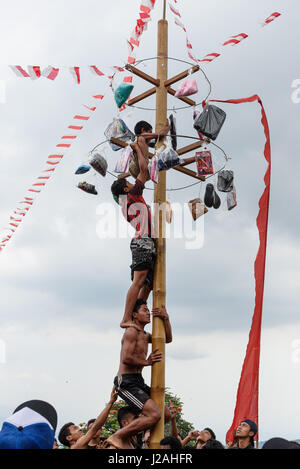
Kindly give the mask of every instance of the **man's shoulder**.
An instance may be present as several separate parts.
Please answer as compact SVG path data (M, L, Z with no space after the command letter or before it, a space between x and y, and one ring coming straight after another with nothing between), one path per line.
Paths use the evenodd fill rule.
M136 337L140 331L137 329L135 325L130 326L126 327L126 329L124 333L124 337L127 338L129 338Z
M130 195L141 196L143 193L144 187L144 183L137 178L134 185L130 191L129 192Z

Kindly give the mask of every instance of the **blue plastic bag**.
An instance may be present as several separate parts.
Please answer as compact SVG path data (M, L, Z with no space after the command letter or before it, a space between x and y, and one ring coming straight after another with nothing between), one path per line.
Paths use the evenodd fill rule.
M83 174L89 171L90 170L90 166L88 165L82 165L80 166L79 166L75 173L76 174Z

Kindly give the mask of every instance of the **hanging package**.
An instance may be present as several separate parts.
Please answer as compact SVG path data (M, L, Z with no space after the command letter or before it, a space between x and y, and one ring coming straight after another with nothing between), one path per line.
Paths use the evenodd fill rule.
M181 164L181 160L178 155L177 152L170 147L167 147L165 150L160 153L157 164L158 170L158 171L167 170L171 168L180 164Z
M76 169L75 174L83 174L89 171L90 170L90 166L88 165L83 165L79 166L77 170Z
M194 94L198 92L198 89L196 81L193 79L187 79L180 84L175 94L175 97L180 97L189 96Z
M208 210L205 205L199 197L188 202L188 205L192 215L192 216L195 222L199 217L208 212Z
M154 183L157 183L158 181L158 171L157 164L158 160L157 156L153 156L151 160L149 162L148 167L150 178Z
M165 209L166 221L169 224L171 224L172 220L173 213L172 210L171 203L167 200L166 199L165 205L166 211Z
M229 192L233 190L234 174L235 173L231 170L223 170L218 173L217 189L221 192Z
M221 109L214 105L207 104L204 108L202 112L197 118L194 123L194 128L199 132L200 132L214 141L216 139L223 125L226 118L226 113Z
M170 123L170 131L172 148L176 151L177 147L177 139L176 124L176 120L172 113L169 117Z
M236 190L234 186L233 185L233 190L227 193L227 206L228 210L232 210L233 208L237 206Z
M131 83L122 82L116 89L114 92L114 97L118 108L121 108L122 106L126 101L130 95L134 87Z
M104 177L105 177L108 165L106 160L100 153L96 153L92 155L92 157L90 161L90 165L99 173Z
M201 152L196 152L196 158L197 174L198 176L214 174L211 153L210 151L199 151Z
M113 137L125 142L129 140L134 141L135 137L134 135L129 129L126 125L124 121L121 119L114 118L112 123L108 126L104 133L105 137L109 140ZM121 149L122 148L110 142L110 147L111 145L112 150L117 151Z
M117 173L123 173L127 172L129 163L132 153L132 149L129 145L122 149L122 150L117 161L116 166L114 171Z
M80 182L77 187L84 191L91 194L97 195L99 193L96 190L95 186L86 182Z
M194 124L196 120L201 113L198 110L197 112L194 108L193 114L193 118ZM201 140L204 140L205 138L205 134L204 136L201 132L197 131L198 135Z

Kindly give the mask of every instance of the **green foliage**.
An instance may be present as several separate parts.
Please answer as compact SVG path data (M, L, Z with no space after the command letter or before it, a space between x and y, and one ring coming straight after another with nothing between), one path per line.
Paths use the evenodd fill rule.
M176 421L178 432L182 439L186 437L191 430L195 430L193 424L183 419L182 412L183 407L183 403L181 399L176 395L171 393L167 387L165 394L165 403L168 407L170 400L174 405L177 410ZM165 426L165 436L171 436L171 426L168 422Z

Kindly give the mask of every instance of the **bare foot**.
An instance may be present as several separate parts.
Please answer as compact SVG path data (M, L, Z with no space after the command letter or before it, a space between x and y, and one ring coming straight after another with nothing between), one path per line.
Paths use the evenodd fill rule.
M107 438L107 443L117 449L134 449L129 439L124 440L119 437L118 437L117 433L116 433Z

